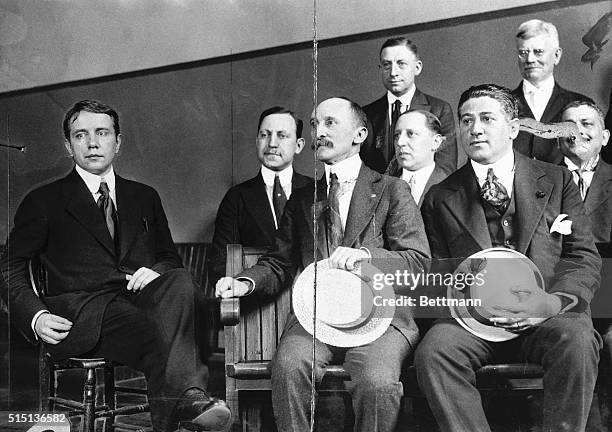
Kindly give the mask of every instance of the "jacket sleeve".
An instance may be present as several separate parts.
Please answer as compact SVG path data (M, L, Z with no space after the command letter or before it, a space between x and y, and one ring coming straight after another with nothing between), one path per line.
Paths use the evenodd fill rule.
M178 254L169 229L167 219L158 193L155 190L153 198L154 203L156 239L155 248L155 263L151 269L161 274L175 268L183 268L182 262Z

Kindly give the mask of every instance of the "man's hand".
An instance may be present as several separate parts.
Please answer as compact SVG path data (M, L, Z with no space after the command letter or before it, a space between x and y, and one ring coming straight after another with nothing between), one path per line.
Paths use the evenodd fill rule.
M220 298L224 298L239 297L246 295L251 289L250 284L230 277L222 277L216 284L215 293L216 297Z
M365 261L370 258L369 254L363 249L357 249L345 247L338 247L329 258L330 267L342 269L350 271L357 270L361 261Z
M40 315L37 319L34 326L35 333L43 342L54 345L57 344L67 337L73 323L62 317L46 312Z
M498 327L504 328L512 332L521 332L539 324L556 315L561 311L562 304L560 298L554 294L550 294L538 288L531 289L520 287L511 291L518 295L520 300L518 304L512 305L499 305L492 308L504 316L489 318Z
M127 285L127 290L131 290L137 292L141 290L147 286L151 282L160 276L160 274L150 269L145 267L140 267L134 274L130 275L126 275L126 279L129 281Z

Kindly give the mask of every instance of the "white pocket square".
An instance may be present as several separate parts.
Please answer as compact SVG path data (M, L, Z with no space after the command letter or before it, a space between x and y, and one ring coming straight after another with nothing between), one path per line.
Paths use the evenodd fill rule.
M568 219L564 220L569 216L566 214L559 214L554 221L550 229L550 233L556 232L563 235L567 235L571 234L572 221Z

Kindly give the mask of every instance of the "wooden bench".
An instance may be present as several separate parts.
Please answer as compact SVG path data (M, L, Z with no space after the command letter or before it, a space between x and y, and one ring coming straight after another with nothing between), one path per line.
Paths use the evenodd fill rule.
M254 297L247 297L243 299L224 299L221 303L221 323L224 327L226 388L226 400L235 416L235 430L260 431L265 420L262 416L262 398L248 397L258 391L271 391L269 364L273 356L290 308L291 296L290 290L285 290L276 299L264 300ZM486 366L477 371L478 388L484 393L531 392L542 390L542 366L531 364L496 364ZM260 256L266 252L266 248L255 248L232 244L227 246L226 275L233 276L255 264ZM329 366L319 392L344 390L343 382L351 378L341 365ZM413 367L408 367L403 376L405 398L424 398L417 385Z

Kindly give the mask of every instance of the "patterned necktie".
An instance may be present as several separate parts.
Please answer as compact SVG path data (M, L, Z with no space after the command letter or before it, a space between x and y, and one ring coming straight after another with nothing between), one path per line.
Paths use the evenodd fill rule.
M394 138L394 133L395 125L401 113L401 103L399 99L396 99L392 106L391 117L391 122L389 131L388 136L388 152L389 158L388 156L389 161L392 160L395 153Z
M100 195L97 202L98 207L101 211L105 220L108 229L110 234L111 238L115 239L115 223L113 218L115 211L114 206L112 201L107 183L102 179L98 192Z
M584 179L582 175L585 171L579 170L581 169L577 169L572 172L576 175L577 180L577 184L579 188L580 194L583 201L585 200L587 189L586 181Z
M495 175L492 168L488 168L487 177L481 188L481 196L501 214L505 212L510 200L506 188L501 183Z
M415 176L413 175L409 178L408 184L411 190L411 193L413 197L416 201L415 193L414 188L415 190L416 183Z
M336 173L330 173L330 184L328 198L328 229L329 252L330 254L341 244L344 234L339 208L340 186Z
M276 218L277 229L280 224L281 217L283 213L287 198L283 189L281 185L280 180L278 174L276 174L274 179L273 192L273 206Z

